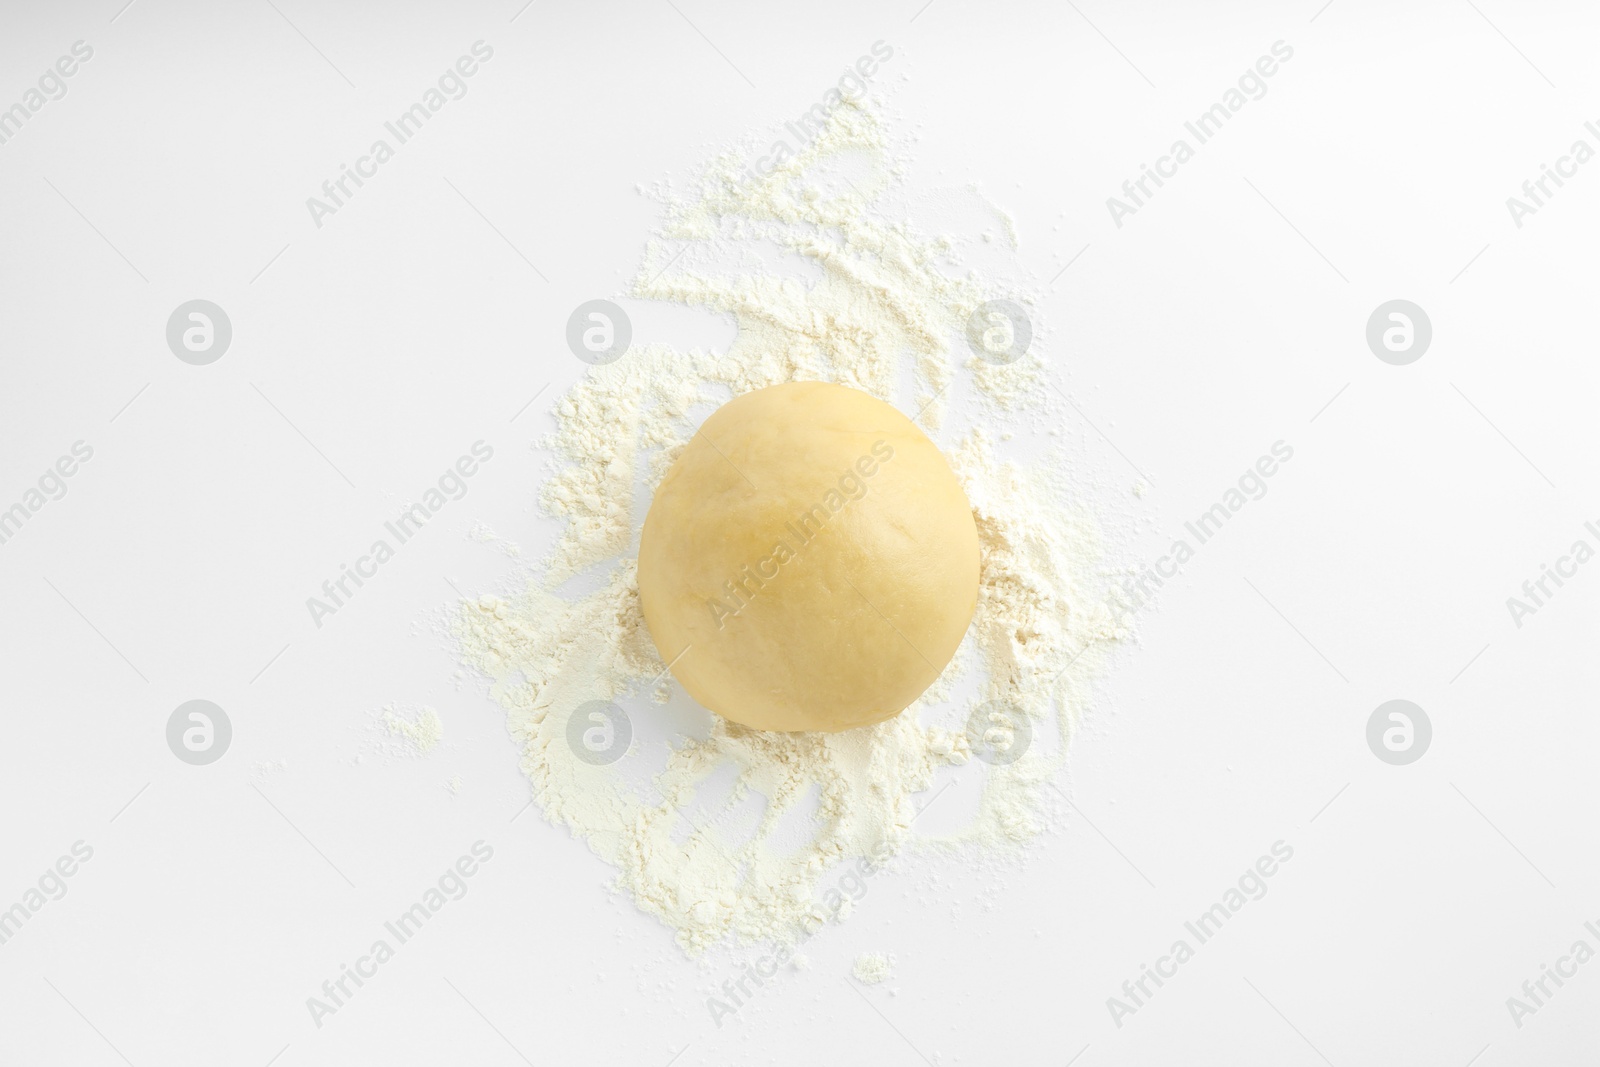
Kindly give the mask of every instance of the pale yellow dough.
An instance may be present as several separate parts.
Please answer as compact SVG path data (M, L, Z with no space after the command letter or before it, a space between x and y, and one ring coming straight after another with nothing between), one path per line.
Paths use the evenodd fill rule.
M709 417L665 475L642 529L638 568L641 609L656 646L690 696L726 718L758 729L787 731L837 731L877 722L901 712L937 678L956 650L973 615L978 590L979 544L970 505L943 454L905 415L867 393L828 383L795 381L735 397Z

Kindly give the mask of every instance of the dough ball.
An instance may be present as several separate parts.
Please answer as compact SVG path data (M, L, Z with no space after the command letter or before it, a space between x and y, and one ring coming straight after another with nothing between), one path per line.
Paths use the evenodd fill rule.
M972 618L978 594L979 544L970 505L943 454L909 419L893 407L861 391L828 383L796 381L737 396L710 416L666 474L653 499L641 536L637 574L643 615L658 651L691 696L730 720L756 728L785 731L837 731L881 721L902 711L934 681L953 656Z

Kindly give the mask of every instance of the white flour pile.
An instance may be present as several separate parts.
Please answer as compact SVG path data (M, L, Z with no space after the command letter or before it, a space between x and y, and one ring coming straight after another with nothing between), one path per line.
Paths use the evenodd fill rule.
M875 113L846 104L807 148L765 179L751 180L737 153L714 161L691 200L668 199L667 218L634 284L634 296L699 307L734 318L738 337L724 352L635 346L617 363L594 368L554 405L556 431L545 443L558 463L539 500L566 527L524 591L465 603L451 623L466 663L486 675L520 745L536 804L618 870L617 882L641 908L668 923L691 954L725 938L791 944L848 910L827 904L818 887L843 863L880 865L905 850L932 846L1015 847L1047 824L1047 785L1060 769L1084 693L1107 644L1126 636L1127 620L1104 591L1094 527L1068 507L1062 483L1048 466L1031 469L1003 457L1006 420L1041 404L1043 366L1036 349L1008 367L978 361L965 345L966 320L981 302L1005 296L955 265L956 244L877 213L901 175ZM773 734L746 729L689 705L656 652L640 614L633 554L652 488L707 412L733 394L801 378L839 382L899 403L945 448L973 504L982 546L981 588L975 617L961 651L930 692L892 721L840 734ZM617 763L589 763L569 741L569 718L589 701L616 702L631 721L632 747ZM951 774L981 772L982 797L970 822L947 835L912 832L918 809ZM941 433L962 393L989 429ZM992 758L974 766L974 741Z
M853 974L861 983L873 985L879 984L890 978L893 973L893 957L886 953L864 952L857 957L853 966Z

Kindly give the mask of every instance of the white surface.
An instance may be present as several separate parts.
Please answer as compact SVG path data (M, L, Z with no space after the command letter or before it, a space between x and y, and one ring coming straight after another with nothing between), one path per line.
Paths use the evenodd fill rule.
M1596 119L1595 14L1575 4L1227 4L833 4L765 10L699 0L593 8L506 4L328 5L117 0L73 10L12 2L0 18L0 107L81 38L96 54L0 153L1 507L81 438L95 456L0 552L7 737L0 763L0 908L81 838L95 855L0 952L0 1063L567 1063L907 1063L1150 1064L1578 1064L1600 1052L1600 963L1590 963L1519 1030L1504 1003L1600 918L1593 779L1598 567L1588 567L1518 630L1504 602L1597 519L1592 304L1600 164L1585 168L1520 230L1503 203ZM809 970L785 973L719 1030L704 999L750 952L687 963L661 927L602 890L607 873L583 848L532 815L501 720L429 628L454 593L492 588L509 562L463 534L477 520L533 548L549 534L532 510L548 401L584 371L561 341L572 307L623 288L657 213L634 184L689 173L714 145L799 114L879 38L896 48L894 105L921 128L911 186L978 184L1018 219L1022 262L1046 280L1086 245L1043 304L1057 379L1153 486L1125 510L1155 517L1141 550L1153 556L1279 438L1296 456L1148 611L1077 748L1070 785L1081 814L1001 884L969 871L878 875L854 919L808 944ZM303 602L478 438L496 449L469 489L320 630ZM479 38L495 57L348 205L315 229L303 204ZM496 851L455 901L318 1030L304 1004L479 838ZM1138 1014L1115 1027L1105 1002L1281 838L1295 859ZM1104 203L1281 38L1295 57L1143 210L1116 229ZM1432 350L1410 367L1380 364L1362 338L1372 308L1397 296L1420 303L1435 325ZM1387 767L1365 747L1368 714L1395 696L1421 703L1436 728L1432 749L1414 766ZM198 696L226 708L236 736L222 761L199 769L175 760L163 738L173 708ZM171 309L201 296L232 316L232 350L206 368L179 363L162 337ZM438 707L446 743L425 759L373 757L372 711L395 701ZM716 339L719 325L634 303L636 339ZM879 988L849 987L860 951L892 952L897 976ZM1135 480L1096 431L1074 423L1087 460Z

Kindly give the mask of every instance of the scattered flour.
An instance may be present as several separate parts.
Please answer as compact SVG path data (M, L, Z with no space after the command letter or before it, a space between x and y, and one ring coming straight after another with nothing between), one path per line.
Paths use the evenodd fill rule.
M433 707L424 706L413 712L405 712L390 704L381 711L381 722L391 737L398 739L415 755L425 756L435 748L443 737L443 723Z
M886 953L865 952L859 955L854 962L853 971L854 976L863 983L871 985L879 984L891 977L893 969L893 957Z
M255 777L265 780L273 775L285 772L287 768L287 760L280 759L275 761L264 761L258 760L253 762L253 772Z
M508 556L514 558L520 558L523 553L519 544L501 537L490 527L486 523L478 522L470 528L467 535L470 539L479 543L496 545Z
M952 239L924 237L907 221L880 214L901 174L875 111L846 104L807 148L763 179L750 180L737 153L714 160L687 201L665 196L666 221L648 249L632 293L732 316L738 336L723 352L636 345L617 363L593 368L552 405L556 430L544 443L557 462L538 499L563 527L543 564L513 596L484 595L462 603L449 622L465 663L489 679L491 696L504 708L538 807L617 870L616 885L674 930L684 950L695 954L726 938L789 944L845 914L819 902L821 881L846 861L879 865L908 850L1012 848L1043 831L1056 811L1049 786L1062 766L1090 682L1108 649L1128 634L1128 613L1103 585L1100 543L1092 519L1070 503L1059 460L1032 467L998 454L995 429L1050 400L1037 348L1009 366L990 365L967 354L964 322L988 298L1027 299L958 269ZM750 731L701 709L680 692L649 637L640 612L633 552L651 490L708 411L731 395L802 378L840 382L901 404L944 447L972 502L982 547L980 599L966 641L940 679L909 709L889 721L836 735ZM965 825L943 834L911 825L954 774L974 782L982 797ZM573 738L615 728L583 705L613 702L629 717L632 742L617 762L597 763ZM965 430L945 425L961 411L974 419ZM952 396L964 391L973 402L953 410Z

